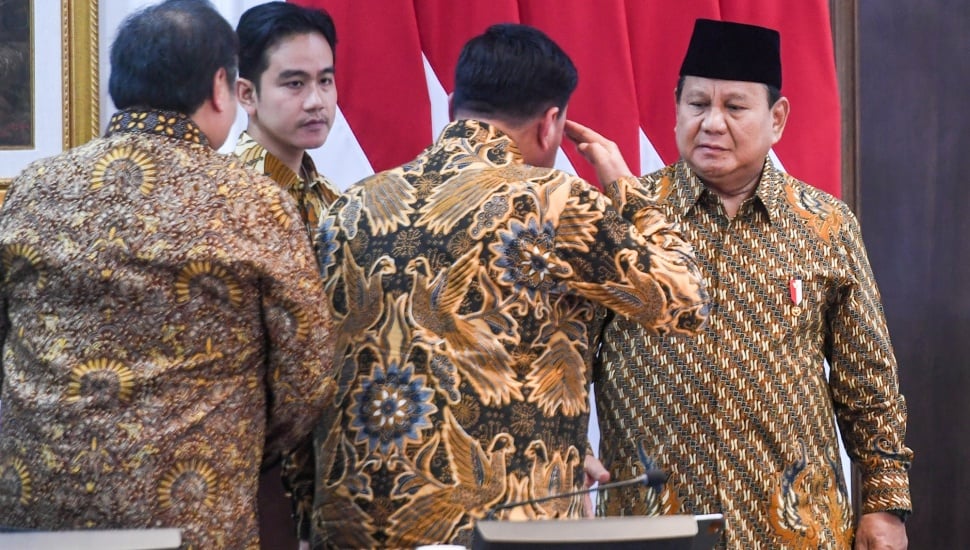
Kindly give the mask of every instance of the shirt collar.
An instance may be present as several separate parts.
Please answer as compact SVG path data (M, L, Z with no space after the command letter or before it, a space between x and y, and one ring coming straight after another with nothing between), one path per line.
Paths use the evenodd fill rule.
M235 149L235 154L245 159L262 159L265 172L282 187L288 189L303 183L301 175L296 173L266 149L246 131L242 130ZM312 187L316 186L320 177L311 156L304 151L301 162L304 173L308 176L307 186Z
M701 201L713 199L713 193L709 191L699 177L690 168L682 158L674 166L674 178L683 184L674 186L670 201L677 209L681 215L685 215ZM763 205L772 223L779 219L784 198L783 193L784 174L775 168L770 157L766 157L762 173L754 198Z
M525 162L518 147L511 137L495 126L483 121L470 119L462 119L451 122L444 127L436 144L440 144L457 139L466 140L475 153L490 163L497 165L502 165Z
M756 191L756 195L764 206L773 225L781 219L782 211L782 207L785 202L784 191L785 174L776 168L770 158L766 159L759 185Z
M208 146L209 141L197 124L186 115L175 111L134 107L121 110L115 113L110 119L106 136L122 133L139 133L159 135Z

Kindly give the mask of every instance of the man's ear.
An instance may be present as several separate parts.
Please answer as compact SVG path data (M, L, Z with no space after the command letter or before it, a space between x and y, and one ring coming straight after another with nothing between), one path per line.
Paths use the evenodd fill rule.
M217 112L222 112L229 109L236 110L236 104L234 91L231 86L228 79L228 75L224 67L220 67L213 77L212 96L211 100L213 108Z
M786 97L781 97L771 108L772 125L773 135L773 145L781 139L787 120L790 110L790 104Z
M241 77L237 77L235 85L235 92L238 102L249 115L253 115L256 110L256 104L258 99L256 87L254 83L248 79Z
M537 143L543 151L547 151L551 148L558 148L561 141L561 136L559 132L561 109L555 105L547 109L542 115L536 127L536 131Z

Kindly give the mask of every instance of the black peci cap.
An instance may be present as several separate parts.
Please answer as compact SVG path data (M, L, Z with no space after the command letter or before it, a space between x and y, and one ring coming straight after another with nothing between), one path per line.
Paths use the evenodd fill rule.
M697 19L680 72L681 76L696 76L715 79L758 82L781 88L782 80L780 49L780 35L776 30L747 24L706 19Z

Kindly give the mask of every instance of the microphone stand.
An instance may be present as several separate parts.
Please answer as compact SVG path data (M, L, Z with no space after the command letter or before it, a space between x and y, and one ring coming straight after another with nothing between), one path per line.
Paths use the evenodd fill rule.
M591 493L592 491L607 490L615 488L639 484L650 485L658 485L666 481L666 474L661 479L657 479L657 471L651 471L655 475L650 477L649 473L645 473L630 479L598 485L597 487L552 495L544 497L515 502L507 503L492 507L484 519L491 520L495 519L495 514L499 511L529 504L533 504L561 498L566 498Z

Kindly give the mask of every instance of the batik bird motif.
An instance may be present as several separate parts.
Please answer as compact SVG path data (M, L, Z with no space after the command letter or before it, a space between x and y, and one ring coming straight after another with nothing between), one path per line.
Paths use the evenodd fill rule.
M643 320L646 326L651 326L646 321L656 322L666 312L666 298L662 287L651 273L643 271L638 265L639 255L637 251L628 249L618 252L615 259L617 271L625 274L625 280L620 282L601 284L581 282L571 283L578 289L615 311L635 311L638 304L641 308L638 320Z
M317 488L314 503L313 520L315 524L314 536L324 540L329 544L339 548L370 548L376 546L377 542L371 535L374 521L354 500L350 487L367 488L369 483L365 473L349 471L351 467L364 468L369 462L358 465L358 458L353 446L344 438L338 424L333 424L320 448L325 451L318 453L317 467L328 476L322 476L325 481ZM367 527L366 529L350 530L330 529L325 519L335 517ZM340 472L333 472L338 451L343 453ZM364 476L363 483L349 483L350 478ZM335 482L328 481L335 478Z
M376 235L383 235L395 232L402 226L410 226L409 215L414 211L411 205L415 199L415 188L401 173L394 171L380 173L363 185L360 191L363 212L367 217Z
M543 440L535 440L529 444L524 453L526 457L532 460L530 479L530 499L541 499L572 491L574 486L574 477L580 462L580 455L577 447L570 447L565 458L556 450L551 456ZM578 495L573 497L556 498L536 504L539 516L549 518L566 517L572 514L582 506L582 496Z
M420 210L421 216L416 223L417 228L426 226L430 232L448 233L471 212L477 211L486 201L505 192L510 181L523 181L544 178L553 171L520 164L511 164L492 169L461 172L442 182L429 197L427 202ZM444 172L450 168L446 164ZM478 157L471 157L478 161Z
M491 508L500 502L506 491L507 458L516 451L511 435L504 433L496 434L485 451L480 442L463 430L449 409L444 409L444 425L439 438L443 441L453 483L448 484L426 475L431 470L428 466L438 448L439 440L438 433L417 453L418 465L398 477L395 492L400 495L412 495L409 502L397 510L391 517L388 546L394 548L412 547L432 541L449 541L463 521L484 517Z
M346 395L350 384L356 378L357 368L356 356L346 353L348 345L365 340L369 329L380 319L384 309L384 291L381 277L395 273L396 269L394 259L386 254L377 259L366 276L364 268L358 265L349 250L349 246L345 243L343 257L343 288L346 310L344 314L334 314L338 321L337 358L344 356L338 375L338 387L335 397L335 402L340 403Z
M411 260L404 271L413 276L412 290L409 295L408 312L420 335L431 344L442 344L446 354L457 366L461 374L472 386L485 404L509 403L511 399L522 400L521 384L511 366L511 358L501 341L495 338L487 323L480 320L470 320L458 312L472 281L479 272L480 243L458 258L451 268L440 270L432 280L430 276L431 270L426 258L420 256Z

